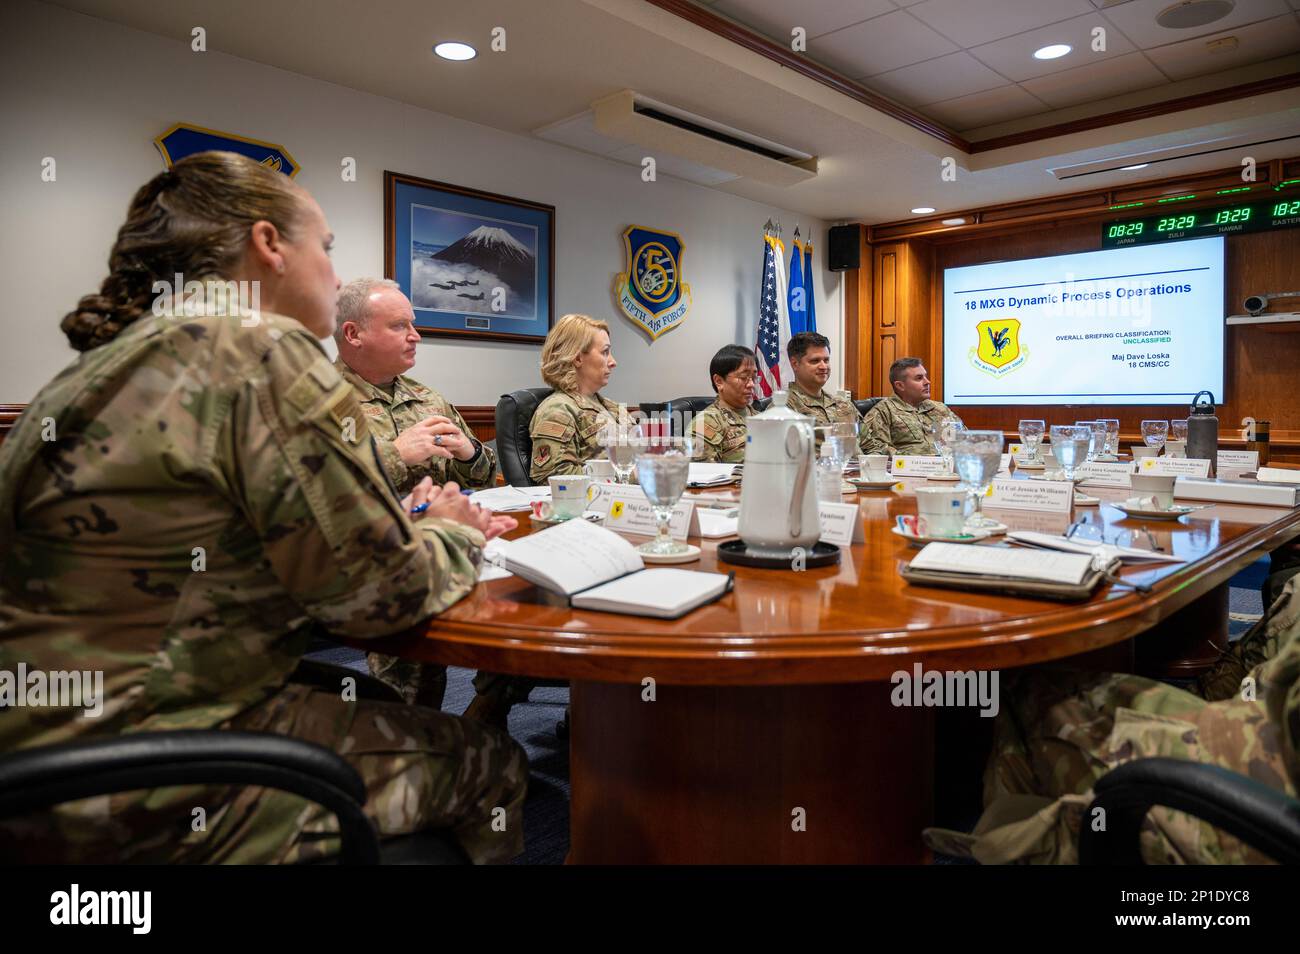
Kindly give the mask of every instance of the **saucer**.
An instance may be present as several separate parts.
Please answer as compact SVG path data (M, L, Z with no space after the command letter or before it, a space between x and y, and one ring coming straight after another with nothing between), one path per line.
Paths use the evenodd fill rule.
M1013 461L1016 469L1021 470L1044 470L1046 465L1040 459L1039 461L1027 462Z
M676 564L690 562L700 559L701 550L698 546L687 544L687 548L684 552L676 554L651 554L637 550L644 564Z
M858 492L858 488L852 481L846 480L842 480L841 485L841 494L854 494Z
M926 475L925 478L930 481L941 482L956 482L961 479L959 475L953 474L952 475L945 474L941 475Z
M847 481L859 490L886 490L892 488L901 478L894 477L880 480L855 478Z
M1094 458L1094 462L1102 462L1104 463L1119 462L1119 457L1112 455L1101 455Z
M1160 520L1174 520L1193 512L1200 508L1175 504L1171 509L1154 509L1131 507L1121 503L1111 503L1110 505L1120 510L1130 517Z
M935 536L911 534L897 527L891 527L890 532L907 540L916 543L942 542L962 544L974 543L988 538L994 535L991 531L980 530L955 536Z
M1056 476L1055 473L1050 475L1045 473L1032 475L1027 479L1041 481L1065 481L1066 479L1063 474ZM1076 486L1084 481L1087 477L1077 474L1073 481Z
M1074 493L1073 505L1079 507L1084 507L1099 506L1101 502L1099 498L1093 497L1077 491Z
M534 526L551 526L577 519L579 517L562 517L554 515L550 517L532 516L531 521ZM603 514L596 512L586 512L581 515L581 518L593 523L602 524L605 518Z

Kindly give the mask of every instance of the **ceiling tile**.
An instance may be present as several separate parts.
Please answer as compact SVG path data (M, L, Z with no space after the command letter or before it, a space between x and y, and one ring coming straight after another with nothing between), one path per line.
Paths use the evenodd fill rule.
M949 99L1006 85L1006 79L965 52L958 52L868 78L864 81L866 85L907 105L918 106Z
M966 130L1003 122L1046 111L1046 106L1019 86L1010 85L926 106L925 113L959 132Z
M1138 51L1048 75L1024 81L1022 87L1054 108L1062 108L1096 101L1168 83L1168 79Z
M803 26L809 39L896 10L891 0L821 0L817 2L793 3L788 0L718 0L711 8L780 41L788 43L794 26Z
M1170 77L1176 80L1217 72L1300 52L1300 23L1294 14L1289 13L1284 16L1149 50L1145 55ZM1206 44L1222 37L1235 37L1239 43L1235 49L1210 52Z
M1097 12L973 48L970 52L989 67L1016 82L1064 71L1134 51L1135 47ZM1069 44L1073 51L1054 60L1039 60L1032 57L1035 51L1045 46L1058 43ZM1097 52L1092 49L1094 28L1105 28L1105 51Z
M809 41L808 55L854 78L880 73L957 51L956 46L904 11L899 10Z
M1089 0L927 0L909 8L909 12L922 20L946 37L967 48L1049 24L1096 11Z
M1288 11L1286 0L1235 0L1233 11L1219 21L1200 27L1179 29L1165 28L1156 23L1156 16L1164 9L1172 4L1173 0L1131 0L1131 2L1106 9L1103 15L1140 48L1147 49L1164 44L1175 43L1200 36L1215 34L1240 25L1277 16Z

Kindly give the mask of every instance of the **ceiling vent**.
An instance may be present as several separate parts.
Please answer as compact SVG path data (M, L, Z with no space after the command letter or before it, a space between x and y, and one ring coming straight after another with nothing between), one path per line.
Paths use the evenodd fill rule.
M1235 0L1182 0L1162 10L1156 15L1156 24L1171 29L1187 29L1205 26L1229 15L1235 7Z
M596 133L621 144L634 146L639 154L622 158L640 163L645 156L655 157L657 169L673 174L670 169L675 160L696 169L709 170L714 177L742 178L770 185L789 187L812 178L817 174L817 158L717 121L647 98L628 89L592 103L593 128Z
M1049 172L1058 180L1070 180L1082 177L1110 173L1130 167L1141 166L1153 167L1161 163L1227 152L1238 152L1243 149L1300 140L1300 133L1292 127L1275 127L1244 134L1215 138L1137 154L1117 155L1082 163L1049 168ZM1153 168L1146 175L1159 175Z

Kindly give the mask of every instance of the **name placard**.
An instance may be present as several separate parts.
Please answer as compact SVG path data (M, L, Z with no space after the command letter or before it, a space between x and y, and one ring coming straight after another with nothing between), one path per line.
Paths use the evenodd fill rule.
M1073 505L1074 487L1070 481L1031 481L1012 479L995 479L992 484L991 493L985 505L993 508L1058 513L1070 511Z
M1139 460L1137 473L1167 476L1182 476L1200 478L1208 478L1210 463L1207 459L1156 457Z
M864 527L861 512L857 504L819 502L818 507L821 533L820 540L833 545L846 547L854 543L864 542L865 538Z
M657 534L657 525L652 508L644 493L638 486L617 484L594 484L587 510L605 514L606 529L624 533L653 536ZM700 527L694 499L684 497L674 508L669 525L669 534L675 540L685 540L691 535L700 536Z
M898 476L906 476L923 477L947 473L942 456L894 456L891 463L891 474Z
M1009 453L1005 453L1001 455L998 474L1009 474L1012 455Z
M1127 487L1131 486L1129 478L1134 469L1134 462L1094 462L1082 463L1077 469L1077 473L1085 478L1082 483L1088 485Z
M1216 471L1218 477L1229 477L1252 471L1257 471L1259 463L1259 451L1219 451L1217 454Z

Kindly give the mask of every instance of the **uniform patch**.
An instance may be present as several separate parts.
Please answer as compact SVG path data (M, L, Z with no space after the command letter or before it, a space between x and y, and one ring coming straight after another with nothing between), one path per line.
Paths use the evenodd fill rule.
M703 436L706 440L711 441L716 437L719 432L717 428L709 421L705 421L702 425Z
M551 420L545 420L537 424L534 437L562 440L567 439L572 432L572 427L559 421Z
M550 447L546 445L542 445L535 450L534 457L534 462L539 465L543 465L550 459Z

